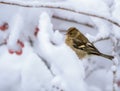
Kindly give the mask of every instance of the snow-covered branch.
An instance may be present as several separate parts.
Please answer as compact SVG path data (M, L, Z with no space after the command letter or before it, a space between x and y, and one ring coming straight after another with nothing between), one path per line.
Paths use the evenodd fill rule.
M94 28L94 26L88 23L84 23L76 21L71 19L72 20L65 18L59 16L53 15L53 19L54 18L66 21L75 23L85 26L92 28Z
M119 27L120 27L120 23L118 22L117 22L111 18L106 17L94 14L88 13L89 12L79 11L71 8L67 8L71 6L67 6L69 5L65 3L66 2L62 3L58 2L60 3L39 3L39 5L37 1L37 3L35 2L36 3L31 2L33 3L28 2L26 3L22 1L16 1L18 2L11 1L13 2L9 1L3 1L1 0L0 3L1 4L13 5L14 6L26 7L31 8L29 7L34 8L44 8L59 9L64 10L72 12L77 13L88 16L99 18L107 21Z
M119 23L120 16L119 12L120 4L120 0L0 0L0 16L1 14L0 23L0 75L1 73L0 80L0 91L9 91L8 87L13 91L39 91L37 90L44 91L85 91L86 88L89 91L119 91L120 86L119 79L120 79L119 70L118 62L120 57L120 21ZM92 56L92 55L88 57L83 59L79 59L75 53L71 48L65 44L66 31L67 31L69 27L75 27L85 35L89 40L89 41L93 43L100 52L110 55L112 55L115 57L112 61L108 61L108 60L98 56ZM19 70L19 77L15 78L18 79L16 83L14 79L16 75L12 74L13 75L5 75L14 71L10 69L13 68L17 74ZM8 81L4 81L7 77ZM119 89L115 89L118 87Z
M94 43L106 40L110 39L110 37L101 38L103 37L99 38L91 43Z
M79 91L81 89L84 91L85 87L84 89L84 84L83 80L84 76L84 69L81 61L79 64L78 58L72 50L67 47L68 46L64 44L66 43L61 44L60 46L56 46L51 43L52 38L51 38L54 33L52 27L49 16L47 13L42 13L40 17L39 25L39 29L41 30L38 34L38 43L39 44L35 45L39 47L36 47L38 52L41 57L45 59L48 63L54 66L54 67L57 71L57 74L55 71L56 76L59 75L61 79L63 79L66 85L67 82L67 86L70 87L71 90L71 91L75 90L73 91ZM72 67L72 70L69 69ZM77 84L77 85L74 84L78 83ZM54 54L56 55L51 55ZM57 56L57 61L56 59ZM68 64L70 65L65 65ZM69 91L70 91L70 90L66 90Z

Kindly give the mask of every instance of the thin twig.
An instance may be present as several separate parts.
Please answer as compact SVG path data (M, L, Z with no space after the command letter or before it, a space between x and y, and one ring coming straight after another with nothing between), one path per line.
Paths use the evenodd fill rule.
M52 76L56 76L55 75L51 69L51 68L50 64L37 53L35 54L39 55L37 56L41 58L43 62L46 66L48 70L49 70L52 75Z
M74 20L72 20L58 16L53 15L53 19L54 18L66 21L77 23L81 25L88 26L86 27L94 28L94 26L90 24L86 23L79 22Z
M96 67L89 71L88 75L87 73L85 78L86 80L89 76L90 77L91 74L96 71L101 69L105 69L104 68L103 66L98 66L100 67Z
M6 42L2 42L1 44L0 42L0 46L2 46L6 44Z
M116 87L117 81L116 82L117 76L117 70L112 70L113 76L113 87L112 91L116 91ZM113 67L117 67L117 65L114 61L113 63Z
M97 42L100 42L101 41L110 39L110 37L107 37L103 38L99 38L91 43L93 43L93 44Z
M117 54L117 50L116 49L118 47L119 41L117 38L115 38L114 36L111 36L112 37L111 40L113 44L113 54L114 54L114 57L115 57L112 61L113 61L113 67L115 67L115 69L112 69L112 73L113 73L113 87L112 88L113 88L112 91L118 91L116 90L117 82L116 80L117 79L117 66L118 66L118 62L117 62L118 61L117 55L116 55ZM117 42L116 43L114 39L116 39ZM115 58L116 58L116 59Z
M95 15L95 14L92 14L87 12L83 12L83 11L77 11L73 9L67 8L66 7L63 7L60 4L58 4L58 7L56 3L40 3L39 5L37 4L37 5L32 5L31 3L30 5L26 4L25 2L21 2L19 1L19 2L8 2L8 1L0 1L0 4L14 5L14 6L21 6L21 7L32 7L32 8L39 8L42 7L42 8L53 8L53 9L61 9L61 10L66 10L66 11L74 12L74 13L78 13L78 14L86 15L86 16L96 17L96 18L99 18L107 21L117 26L120 27L120 24L118 22L115 21L106 17L100 16L100 15ZM20 2L20 3L19 2ZM21 4L22 3L22 4Z

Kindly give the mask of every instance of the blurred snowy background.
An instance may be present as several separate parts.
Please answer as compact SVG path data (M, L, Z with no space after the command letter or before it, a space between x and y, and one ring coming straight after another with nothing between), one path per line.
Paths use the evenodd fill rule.
M120 30L120 0L0 0L0 91L120 91ZM111 61L102 57L94 56L81 60L76 55L64 42L65 38L65 33L69 27L75 27L77 28L88 37L91 42L93 42L96 47L102 52L107 54L114 55L115 58Z

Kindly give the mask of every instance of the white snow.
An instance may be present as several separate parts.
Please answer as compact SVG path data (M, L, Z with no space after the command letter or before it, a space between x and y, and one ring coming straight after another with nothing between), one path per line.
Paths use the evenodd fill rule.
M120 91L120 87L116 85L118 83L113 84L113 75L112 70L117 72L116 80L120 80L120 66L119 68L120 62L120 42L119 44L120 38L120 31L119 27L103 19L93 17L86 15L58 9L29 7L23 7L10 5L0 4L0 28L6 22L10 25L7 30L3 31L0 29L0 91L112 91L114 86L116 89L116 91ZM42 7L48 6L59 7L75 11L76 12L81 12L111 19L117 23L120 22L120 0L0 0L1 1L14 3L23 5L40 6L44 6ZM75 27L79 29L91 42L101 39L103 39L99 41L94 44L100 52L105 53L109 55L113 54L116 57L111 61L104 58L96 56L91 56L82 60L78 58L74 51L69 47L65 43L65 33L69 27ZM17 51L20 49L24 52L20 55L15 54L17 53L11 54L8 51L8 49L11 49ZM52 16L57 16L66 19L74 21L74 23L64 20L56 19ZM22 48L16 43L19 39L26 47ZM36 28L40 28L36 37L34 34ZM93 26L93 28L84 25L89 24ZM107 37L109 37L109 40L103 40ZM7 44L1 44L7 40Z
M48 88L50 84L49 83L53 78L51 74L48 70L44 63L42 61L34 52L28 43L26 43L25 46L23 55L19 56L15 55L12 55L7 52L6 47L4 47L4 51L5 51L4 55L1 55L0 64L0 75L1 73L0 80L0 90L3 91L9 91L7 90L12 91L37 91L43 88L43 89L47 89L47 86ZM7 59L6 57L7 55Z
M82 63L80 63L78 58L72 50L68 47L66 46L68 45L63 44L60 46L56 46L52 45L51 41L50 43L50 38L48 37L52 36L49 34L53 33L52 30L53 32L51 25L52 27L48 14L46 13L42 13L40 17L39 27L41 31L40 31L38 35L39 44L38 51L39 49L39 54L51 64L53 64L55 66L59 73L56 75L60 75L61 78L64 79L64 80L68 86L71 90L71 91L75 90L73 91L78 91L82 89L84 91L86 91L83 89L85 89L83 80L84 76L84 69ZM77 83L78 85L75 84ZM56 59L57 57L57 61ZM53 54L55 55L52 55Z
M20 13L18 13L14 16L16 17L12 20L11 24L12 22L13 26L9 28L11 29L8 31L10 31L9 38L7 42L8 44L8 48L11 49L15 50L19 50L18 46L16 46L17 44L17 42L20 36L21 30L23 26L23 20L21 15L20 14ZM17 11L19 12L19 10Z
M116 71L117 70L116 66L112 66L111 69L112 71Z
M52 42L56 44L57 45L59 45L63 43L64 41L64 36L58 31L60 30L57 30L53 33L55 34L51 37L53 37Z

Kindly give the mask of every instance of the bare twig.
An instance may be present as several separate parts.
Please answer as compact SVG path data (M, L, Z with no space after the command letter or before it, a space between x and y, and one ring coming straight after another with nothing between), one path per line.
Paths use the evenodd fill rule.
M100 67L96 67L89 71L88 75L87 73L85 78L86 80L89 76L90 77L91 74L96 71L101 69L105 69L104 68L103 66L98 66Z
M112 70L113 74L113 91L116 91L116 87L117 81L116 82L117 76L117 70ZM117 65L114 61L113 63L113 67L117 67Z
M116 60L114 57L113 61L113 67L115 67L115 69L112 69L113 75L113 87L112 91L116 91L116 87L117 81L116 82L117 76L117 68L118 64L116 63L119 63L115 61L118 61L117 57L116 56L116 52L117 52L116 48L118 47L119 42L118 38L117 40L114 36L112 36L111 40L113 44L113 51L114 55L116 58ZM112 39L112 38L115 38L117 42L116 43L114 39Z
M56 76L55 75L51 69L51 68L50 64L37 53L35 54L39 55L37 56L41 58L43 62L46 66L52 75L52 76Z
M6 42L2 42L1 44L0 42L0 46L2 46L6 44Z
M101 41L110 39L110 37L106 37L104 38L100 38L92 42L93 43L100 42Z
M113 72L113 91L116 91L116 86L115 88L116 82L116 77L117 79L116 74L118 72L114 71Z
M59 4L56 5L56 3L43 3L45 4L41 3L36 5L31 4L29 5L25 3L21 2L20 3L18 2L12 2L4 1L0 1L0 4L4 4L17 6L26 7L38 8L43 7L41 8L46 8L59 9L68 11L80 14L93 17L99 18L107 21L119 27L120 27L120 24L117 22L109 18L98 15L93 14L86 12L80 11L76 11L76 10L64 7L63 7Z
M86 27L94 28L94 26L90 24L86 23L79 22L74 20L72 20L58 16L53 15L53 19L54 18L66 21L77 23L81 25L88 26Z

